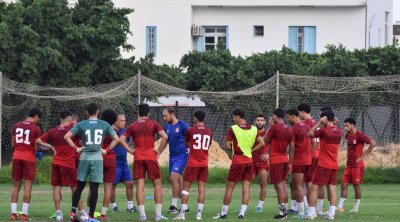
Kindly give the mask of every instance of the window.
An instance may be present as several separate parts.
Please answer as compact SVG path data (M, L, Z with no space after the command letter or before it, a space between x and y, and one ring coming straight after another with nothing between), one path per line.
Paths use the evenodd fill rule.
M221 47L225 49L227 48L227 27L205 27L205 33L204 40L205 50L210 50L217 49L217 45L220 44Z
M156 42L157 36L157 27L153 26L147 26L146 29L146 55L151 54L153 54L155 58L156 54L156 52L157 40Z
M290 26L289 29L289 46L293 51L298 52L316 53L316 27L314 26Z
M253 32L254 36L258 36L260 37L264 36L264 26L253 26Z
M389 23L388 25L389 21L389 12L385 12L385 45L386 47L389 43Z

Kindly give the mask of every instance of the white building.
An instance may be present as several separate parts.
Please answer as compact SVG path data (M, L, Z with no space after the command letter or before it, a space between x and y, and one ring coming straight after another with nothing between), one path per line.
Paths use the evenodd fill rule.
M129 39L129 43L136 47L132 53L125 53L125 56L133 55L140 58L151 52L155 54L155 63L179 64L181 57L186 53L193 50L205 50L215 48L219 41L235 55L249 56L253 53L281 49L284 44L296 51L301 51L313 53L320 53L324 51L326 45L340 43L350 49L384 46L392 43L392 12L393 4L392 0L232 0L136 0L132 1L122 0L114 0L115 6L132 8L136 11L129 16L133 35Z

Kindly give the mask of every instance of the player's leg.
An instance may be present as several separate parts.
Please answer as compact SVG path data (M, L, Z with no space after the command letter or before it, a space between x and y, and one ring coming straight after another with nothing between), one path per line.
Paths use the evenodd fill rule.
M244 219L245 213L247 210L248 205L250 197L250 185L253 180L255 176L255 169L252 163L248 164L246 164L242 165L243 168L241 182L242 180L242 203L239 214L239 219Z
M134 160L133 167L133 176L135 180L136 186L136 199L140 216L140 220L142 221L146 220L145 206L144 203L144 190L146 171L146 164L144 160Z
M340 201L339 199L338 210L340 212L344 212L345 201L346 201L348 194L348 184L346 180L344 179L345 177L345 173L342 178L341 190Z
M293 177L289 182L289 184L291 195L290 194L291 198L291 206L289 210L288 209L288 213L292 214L296 214L297 212L297 202L296 198L297 196L296 191L296 187L293 181Z
M334 219L335 214L336 210L336 190L337 178L338 170L333 169L329 169L326 174L329 175L328 186L328 196L330 204L328 212L326 216L327 219Z
M353 185L355 193L355 202L351 212L358 212L361 199L361 186L363 179L364 171L364 167L357 167L353 169L352 178L353 176Z
M87 219L88 219L88 214L85 210L83 206L82 198L80 198L78 204L78 209L80 213L80 217L81 221L83 221ZM77 189L77 185L70 187L72 196L73 198L73 195L76 189Z
M108 207L111 201L111 196L113 184L112 182L108 182L104 181L104 195L102 208L101 213L101 220L107 220L106 214L107 216Z
M264 204L264 202L267 196L267 182L268 172L266 169L262 169L258 171L259 179L260 191L259 196L259 200L258 205L256 209L256 212L261 212Z
M122 179L122 169L121 167L117 165L116 168L116 172L113 184L113 187L111 195L111 202L112 212L115 213L116 213L120 212L116 202L116 189L117 185Z
M169 219L162 215L162 189L161 176L161 172L157 161L149 160L147 161L146 162L146 166L148 174L148 178L153 181L154 190L155 208L155 219L156 221Z
M184 178L183 187L181 195L181 209L178 216L173 220L184 220L185 218L185 214L188 208L188 205L187 207L189 193L192 182L198 181L197 180L200 168L198 167L190 167L190 166L186 168L184 174Z
M19 193L21 186L21 182L23 173L22 164L22 160L15 159L13 160L12 161L12 174L13 184L11 194L11 213L10 220L17 220L17 209Z
M23 200L22 213L21 220L26 221L24 220L29 220L28 215L29 206L31 198L31 194L33 182L35 180L36 172L36 163L31 162L27 161L23 161L23 169L24 189L24 193Z
M62 218L61 201L61 186L53 186L53 199L57 216ZM63 219L58 219L57 217L57 220L61 220Z
M125 187L125 191L127 199L127 211L130 212L135 212L136 210L133 201L133 184L132 180L128 181L124 181Z
M305 211L304 200L304 188L303 184L304 180L304 174L302 173L292 173L292 178L295 197L297 204L297 211L299 216L304 216Z
M172 158L169 160L173 162L170 162L170 179L172 190L172 196L171 205L168 211L168 213L170 213L174 214L178 213L177 205L179 197L179 193L181 192L180 187L180 180L181 174L178 172L175 171L180 171L178 165L178 160Z
M89 214L89 219L94 218L94 215L97 203L98 197L98 189L100 184L99 182L91 181L90 184L91 195L89 201L89 205L90 209Z
M271 164L270 169L270 182L275 185L274 186L277 194L277 199L279 207L279 213L273 217L275 218L273 219L283 219L287 218L287 212L288 194L286 188L286 181L288 169L288 163L280 163L278 164Z
M84 181L79 181L78 179L78 184L72 196L72 205L71 212L70 217L71 215L71 221L75 221L77 220L76 217L77 206L81 198L82 191L84 190L86 184L86 180Z
M223 205L221 210L220 215L223 216L227 215L228 211L232 196L232 194L236 184L236 182L228 181L226 185L224 197L223 201Z
M309 209L308 207L306 218L313 219L316 217L317 211L316 213L316 208L318 196L318 191L320 186L317 184L316 184L313 182L310 189L309 200Z
M205 190L206 182L200 181L198 181L198 199L197 201L198 205L196 218L197 220L201 220L202 218L202 214L205 202Z

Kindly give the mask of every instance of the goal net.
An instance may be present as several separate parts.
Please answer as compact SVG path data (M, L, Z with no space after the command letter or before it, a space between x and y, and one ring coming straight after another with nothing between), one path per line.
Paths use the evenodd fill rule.
M1 130L2 164L8 164L12 159L11 132L15 123L24 119L29 109L36 107L42 110L44 114L39 124L43 132L59 124L59 113L63 110L74 110L79 114L80 120L85 119L85 110L88 103L95 102L99 104L102 110L107 109L113 109L126 115L127 125L137 119L137 103L146 102L152 106L151 117L164 126L162 111L166 106L176 106L179 118L193 125L192 114L199 109L206 111L207 115L206 123L214 132L214 139L222 145L228 127L233 124L231 112L236 107L245 108L247 121L253 122L257 114L262 113L270 117L278 102L280 107L284 109L295 108L301 103L308 103L312 108L312 116L318 120L319 110L323 105L332 107L342 126L344 118L351 117L357 119L357 127L375 140L379 145L388 147L399 143L400 137L400 75L372 77L356 77L340 78L290 75L279 74L253 87L244 90L233 92L195 92L177 88L152 80L141 75L137 75L123 81L84 88L60 88L36 86L17 82L3 77L1 85L2 89Z

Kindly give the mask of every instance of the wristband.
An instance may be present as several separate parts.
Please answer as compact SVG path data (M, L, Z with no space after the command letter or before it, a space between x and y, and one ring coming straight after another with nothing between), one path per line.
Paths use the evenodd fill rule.
M111 153L113 151L108 147L105 149L107 153Z

